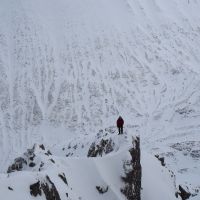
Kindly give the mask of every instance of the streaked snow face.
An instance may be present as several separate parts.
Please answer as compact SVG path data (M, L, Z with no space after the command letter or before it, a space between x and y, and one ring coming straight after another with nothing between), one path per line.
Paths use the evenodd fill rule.
M50 146L81 134L94 134L100 129L114 125L119 114L123 116L126 125L141 135L144 148L154 153L161 153L168 155L167 159L169 164L174 171L178 171L177 176L180 182L187 180L198 188L200 160L170 146L179 142L183 144L187 141L200 141L199 132L199 100L200 94L199 90L200 24L199 15L200 5L199 1L159 0L125 0L84 0L62 0L58 1L36 0L23 1L7 0L0 0L0 119L0 151L3 155L0 159L0 170L5 171L11 159L17 156L35 143L46 143Z

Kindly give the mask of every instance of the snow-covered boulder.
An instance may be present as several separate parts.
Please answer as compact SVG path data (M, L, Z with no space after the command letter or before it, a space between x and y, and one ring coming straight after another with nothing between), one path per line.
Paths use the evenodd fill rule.
M39 171L43 170L49 166L55 164L55 160L54 162L51 152L49 150L45 150L45 148L43 144L41 145L37 145L35 144L31 149L27 149L27 150L22 156L15 159L13 163L8 168L7 173L11 173L17 171Z

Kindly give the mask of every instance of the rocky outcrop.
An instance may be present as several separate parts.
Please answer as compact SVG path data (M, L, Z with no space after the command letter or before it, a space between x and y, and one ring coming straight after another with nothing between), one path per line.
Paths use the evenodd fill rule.
M41 196L43 192L45 194L46 200L61 200L61 199L57 190L54 184L50 179L48 175L47 177L46 175L45 180L41 181L39 181L31 185L30 186L30 194L35 197L39 196L37 195Z
M40 197L42 194L40 181L39 181L31 185L30 186L30 194L35 197L39 195Z
M16 171L21 171L26 164L27 166L27 161L23 158L21 157L19 157L15 159L13 164L8 167L7 173L10 173Z
M191 194L188 190L187 192L186 189L184 189L180 184L179 186L179 190L177 194L183 199L181 200L186 200L190 198Z
M160 157L159 155L155 155L156 158L160 161L162 166L164 167L166 164L165 165L165 161L164 157Z
M44 165L55 164L55 160L53 160L52 155L50 151L45 149L44 145L43 144L41 145L34 145L31 149L27 149L27 151L21 156L15 159L13 163L8 167L7 173L11 173L17 171L33 171L31 170L38 171L42 171L44 167Z
M138 137L135 138L137 139L133 139L133 149L132 147L129 151L132 159L124 163L125 177L122 177L122 179L125 185L121 190L121 191L127 199L128 200L141 200L141 184L142 168L140 162L140 138Z
M64 173L60 174L58 174L58 175L67 186L68 184L66 177Z
M87 156L89 157L93 157L102 156L103 154L107 154L113 151L113 146L115 145L111 138L109 139L101 139L101 141L100 142L96 144L95 142L92 143L89 149L88 154Z
M120 149L124 149L125 146L130 145L131 141L131 138L127 133L125 129L124 134L118 135L116 133L116 127L114 126L115 127L110 127L103 130L102 129L97 132L97 134L91 137L91 135L85 135L81 137L76 137L71 140L70 140L59 147L62 153L61 154L66 156L67 157L86 157L84 156L91 157L100 157L106 155L110 153L118 152Z
M13 188L9 186L8 185L8 189L11 191L13 191Z
M97 191L101 194L103 194L107 192L108 190L108 186L96 186Z
M15 172L16 171L21 171L27 166L31 167L31 168L35 166L36 165L33 161L35 157L35 152L34 154L35 148L35 144L32 149L27 149L27 153L26 151L22 157L19 157L15 159L13 164L8 167L7 173Z

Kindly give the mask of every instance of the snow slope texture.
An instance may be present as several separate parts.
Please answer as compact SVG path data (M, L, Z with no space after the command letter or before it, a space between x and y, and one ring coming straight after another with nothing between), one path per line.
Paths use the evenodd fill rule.
M200 25L199 14L200 2L196 0L173 0L169 1L161 0L84 0L62 0L58 1L36 0L0 0L0 139L0 151L2 155L0 159L0 172L5 172L9 162L35 143L47 143L50 147L75 135L80 135L96 133L100 129L111 126L120 113L124 118L126 125L131 127L140 134L145 149L153 154L164 154L168 164L176 174L178 182L190 185L192 191L199 190L199 168L200 164L199 147L200 138L199 133L199 89ZM174 148L178 142L184 148Z

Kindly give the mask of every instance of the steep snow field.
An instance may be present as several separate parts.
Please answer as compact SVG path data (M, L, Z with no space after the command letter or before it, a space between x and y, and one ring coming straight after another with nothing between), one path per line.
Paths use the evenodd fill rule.
M200 80L200 13L200 2L195 0L85 0L0 0L0 139L0 170L3 174L13 159L36 143L43 143L50 148L64 145L67 141L94 135L100 130L113 126L118 115L122 115L129 133L141 135L142 149L153 154L162 154L166 159L166 164L176 175L177 182L189 187L192 192L198 191L200 187L200 92L199 88Z

